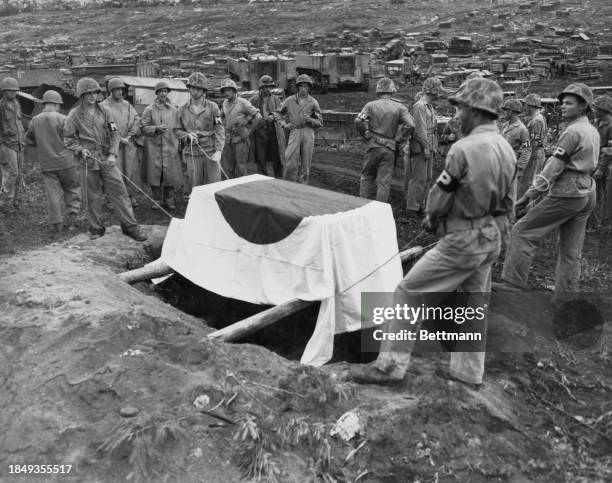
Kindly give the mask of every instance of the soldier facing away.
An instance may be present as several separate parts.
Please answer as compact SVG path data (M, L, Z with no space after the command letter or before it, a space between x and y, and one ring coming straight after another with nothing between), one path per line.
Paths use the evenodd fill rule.
M37 147L37 158L41 168L48 209L48 221L59 235L63 230L62 197L63 196L68 216L68 226L73 228L81 206L81 186L74 155L64 144L64 127L67 117L58 111L63 102L61 95L57 91L49 90L43 94L42 102L45 106L43 112L33 117L26 135L27 144Z
M360 196L366 198L387 202L390 194L392 173L398 146L405 141L410 131L414 129L414 121L406 106L391 98L396 89L392 80L388 78L383 78L378 81L376 89L379 99L367 103L355 120L357 129L363 138L366 146L365 158L360 181Z
M105 234L101 213L103 189L112 203L119 218L122 230L125 234L138 241L143 241L147 238L141 231L135 218L127 191L117 164L120 136L113 117L109 110L96 102L101 91L100 87L94 79L84 77L79 80L76 89L80 102L68 115L64 130L64 140L66 147L76 155L86 170L85 183L87 206L87 216L92 240Z
M531 149L531 157L523 173L522 182L517 195L522 196L531 184L535 176L540 173L543 168L545 159L545 148L547 137L547 123L541 112L542 105L540 97L535 94L528 94L523 101L529 117L527 127L529 134Z
M531 145L527 128L518 116L522 111L522 103L517 99L507 99L502 106L503 116L500 129L502 135L511 145L515 153L517 160L517 192L520 192L521 186L525 184L524 179L524 173L528 166L531 156Z
M486 323L486 306L490 290L492 264L500 253L500 234L493 217L511 212L515 195L513 180L516 164L512 148L499 133L495 123L502 100L502 91L495 82L487 79L470 79L449 100L458 107L458 114L464 137L452 145L446 157L445 168L429 192L424 227L437 233L441 237L438 243L419 260L396 288L393 304L420 306L424 299L429 307L438 307L451 291L462 292L468 299L465 306L484 307L484 319L476 320L470 329L481 334L483 339L458 343L451 355L450 370L451 377L470 384L481 384L484 372ZM402 380L409 365L414 341L386 339L382 342L377 360L373 364L354 368L350 372L350 377L358 383L394 383ZM386 329L386 333L397 333L403 329L418 330L423 318L415 320L391 320Z
M2 94L0 101L0 171L2 175L2 185L0 191L0 208L9 213L20 210L19 193L22 182L22 176L25 141L25 131L23 127L21 116L21 108L17 98L19 87L18 81L10 76L2 80L0 87Z

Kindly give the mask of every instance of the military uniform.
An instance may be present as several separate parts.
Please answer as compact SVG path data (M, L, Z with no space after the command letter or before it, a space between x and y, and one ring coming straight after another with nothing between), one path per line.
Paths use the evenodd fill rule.
M524 184L530 185L530 181L523 181L525 171L530 161L532 149L531 148L529 132L527 128L520 119L516 118L502 123L500 131L502 136L510 143L515 153L517 161L517 181L519 188L516 189L520 192L520 186Z
M541 192L548 191L544 199L532 208L512 229L510 245L503 268L502 278L514 286L525 288L531 263L537 247L537 242L553 230L559 228L560 250L555 281L555 298L560 299L566 294L577 293L581 270L580 261L585 232L585 227L590 213L595 205L595 183L590 175L596 167L600 144L599 133L589 122L585 115L570 122L560 137L552 157L548 159L542 171L525 195L533 199Z
M17 208L19 204L19 192L22 181L23 160L25 144L25 131L23 127L21 116L22 114L18 99L10 100L4 96L0 100L0 171L2 175L2 184L0 193L9 206Z
M215 151L222 152L225 142L225 131L222 123L221 112L217 104L204 98L202 109L199 113L195 112L190 101L179 108L178 115L180 128L176 130L177 137L183 142L183 159L186 164L186 172L187 184L189 191L199 185L217 182L221 180L220 165L211 159ZM189 133L195 133L198 138L198 144L191 144Z
M412 110L415 126L414 133L410 145L410 156L405 159L405 167L406 209L417 213L422 210L427 192L432 180L433 172L433 158L438 149L437 128L437 122L434 107L422 97L414 105Z
M522 181L518 195L521 196L529 188L535 177L540 173L543 168L545 160L545 153L544 149L546 144L547 134L547 124L543 115L538 111L529 121L527 125L531 147L531 154L530 159L523 173Z
M592 226L597 229L602 225L612 223L612 120L609 117L597 120L595 125L598 131L600 138L600 152L596 170L599 174L596 180L596 206L589 221ZM612 111L612 99L607 98L604 106L608 110Z
M259 112L248 100L238 97L231 101L224 99L221 113L222 119L225 125L225 143L222 155L222 163L225 171L230 178L235 178L243 176L247 174L247 164L249 153L249 141L250 133L249 126L258 116Z
M290 132L285 155L285 167L284 180L308 184L315 138L315 129L323 126L323 120L320 108L316 99L309 95L302 99L296 94L289 97L282 103L277 112L277 118L283 127L289 123L296 127Z
M272 94L265 98L261 93L257 93L250 100L251 104L259 110L263 120L253 131L252 136L252 141L250 147L250 157L256 164L261 174L268 175L267 167L267 163L271 161L275 178L282 178L283 174L283 167L285 163L285 156L286 144L284 131L276 119L273 119L274 114L278 109L282 103L279 97Z
M90 230L93 234L104 234L101 210L104 190L114 207L124 231L129 232L137 231L138 227L127 191L118 167L106 162L109 154L118 155L120 136L111 113L106 107L96 104L93 111L93 116L80 104L71 110L67 118L64 129L64 141L67 148L80 158L82 164L86 169L87 216ZM84 150L89 151L93 157L83 159Z
M365 141L366 147L365 159L361 174L360 187L360 196L366 198L387 202L389 197L391 186L391 181L397 143L403 140L402 132L407 133L409 129L413 129L415 125L414 121L407 108L399 102L389 98L381 98L366 104L358 116L358 120L367 123L369 133Z

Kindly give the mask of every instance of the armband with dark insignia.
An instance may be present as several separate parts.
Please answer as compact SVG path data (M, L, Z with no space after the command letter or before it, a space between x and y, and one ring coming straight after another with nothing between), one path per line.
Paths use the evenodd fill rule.
M437 186L441 188L444 192L453 192L458 188L459 184L459 180L453 177L444 169L436 181Z
M221 116L215 116L214 119L214 124L217 125L222 124L222 120Z
M368 120L368 116L365 112L361 112L357 117L362 121L366 121Z
M113 121L111 121L108 123L108 127L111 132L116 132L118 130L115 122Z
M556 157L557 158L566 163L570 162L570 156L564 148L560 146L557 146L554 151L552 156Z

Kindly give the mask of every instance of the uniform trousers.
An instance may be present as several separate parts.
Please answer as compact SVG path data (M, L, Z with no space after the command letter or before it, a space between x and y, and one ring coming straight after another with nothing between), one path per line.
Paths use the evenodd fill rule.
M603 225L612 223L612 175L608 169L604 174L604 176L596 181L596 205L591 215L589 223L593 228L599 228Z
M361 172L360 187L360 196L369 199L375 199L382 202L387 202L389 198L395 153L386 147L376 147L366 151L364 164Z
M423 210L433 175L433 167L432 158L426 158L422 152L415 154L411 154L406 160L405 167L406 169L405 174L406 198L406 209L409 210L419 212Z
M187 153L183 152L183 158L185 161L185 186L187 190L186 193L190 193L194 187L217 182L221 180L221 176L220 165L212 160L208 157L202 154L196 154L192 156L191 153ZM212 156L213 152L208 155Z
M141 187L142 181L142 168L140 163L140 159L137 146L130 144L119 146L119 154L117 158L117 166L122 173L137 186ZM130 197L133 197L138 191L134 185L128 181L125 181L126 188Z
M249 144L248 140L243 140L236 143L226 142L222 154L222 165L225 172L226 172L230 179L241 177L247 175L247 167L249 148Z
M42 172L43 183L48 205L48 223L53 224L62 223L62 198L69 214L78 214L81 208L81 187L80 178L76 166L68 168Z
M468 297L464 304L470 307L480 307L484 309L484 318L470 322L469 332L482 334L481 341L458 341L451 355L450 370L452 376L468 383L481 384L484 373L487 321L486 315L491 283L491 267L500 252L500 233L491 216L480 228L457 231L446 234L433 249L429 250L412 268L395 290L393 306L407 304L415 308L426 302L426 307L433 307L442 302L450 292L459 291ZM410 362L415 341L403 341L383 340L379 355L374 364L376 368L396 378L403 378ZM422 319L414 321L392 319L389 323L388 332L398 332L403 329L418 332Z
M267 163L271 162L275 178L282 178L283 174L283 166L280 159L278 143L274 126L272 126L272 129L267 129L263 132L257 131L254 136L255 147L255 159L259 172L264 175L268 176Z
M19 196L20 186L22 182L23 158L23 152L12 149L4 145L0 145L0 171L2 175L2 183L0 192L8 203L16 207L19 202Z
M315 132L313 128L308 127L294 129L290 132L285 155L285 168L284 179L287 180L304 184L308 184L315 138Z
M532 154L529 162L525 168L519 181L517 195L517 199L521 197L526 192L533 182L536 175L540 173L543 168L545 159L545 153L543 147L532 149Z

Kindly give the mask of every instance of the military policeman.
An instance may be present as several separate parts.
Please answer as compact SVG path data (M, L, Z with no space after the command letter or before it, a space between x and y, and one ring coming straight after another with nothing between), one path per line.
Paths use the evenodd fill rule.
M612 97L606 95L597 97L593 103L595 111L596 127L600 136L600 150L598 163L593 176L596 181L596 207L593 212L589 221L595 230L606 224L612 223L612 115Z
M518 192L523 182L524 173L529 163L531 156L531 145L527 128L518 116L522 111L522 103L517 99L508 99L502 104L503 117L500 128L501 134L511 145L517 158L518 168L517 174Z
M147 238L141 231L136 221L127 191L117 164L120 135L112 115L107 108L98 104L97 99L101 89L97 82L92 78L84 77L77 82L76 92L81 102L69 112L64 129L64 140L66 147L76 155L85 169L85 176L87 207L87 216L92 240L105 234L101 213L103 190L113 204L115 211L119 217L122 230L125 234L138 241L143 241Z
M280 98L271 92L275 85L274 81L270 75L264 75L258 80L259 90L249 101L255 107L259 110L263 120L253 131L250 149L250 156L256 163L261 174L268 175L267 163L271 161L275 178L282 178L283 174L283 166L285 162L285 153L286 145L284 133L274 114L278 109L282 102Z
M532 183L535 176L540 173L543 167L545 159L545 154L544 149L546 144L547 134L547 123L541 112L542 105L540 96L532 93L527 95L522 102L525 106L529 119L527 126L531 147L531 157L523 173L521 185L518 190L518 196L522 196Z
M164 205L171 209L176 208L176 192L183 184L183 176L179 154L179 141L175 131L179 128L178 111L172 104L169 95L171 89L167 80L159 80L155 86L156 97L152 104L146 107L143 112L141 122L142 130L145 137L144 145L145 151L145 181L151 188L154 200L159 204ZM153 208L158 208L154 203Z
M19 196L19 191L22 180L23 159L25 144L25 131L23 127L21 116L21 108L17 98L19 87L17 80L11 77L5 77L0 84L2 95L0 102L0 171L2 175L2 185L0 191L0 207L5 211L11 213L20 209Z
M565 88L558 97L561 103L561 114L568 122L566 129L561 135L552 156L548 159L543 169L529 189L517 202L516 207L520 209L533 199L546 192L545 197L514 225L511 234L510 246L506 256L502 273L503 282L494 286L499 291L509 290L514 291L526 289L529 270L539 241L553 230L559 229L560 249L556 271L554 299L558 301L565 300L578 291L581 268L580 262L587 220L595 205L595 183L590 175L596 167L600 146L599 132L589 123L587 116L593 102L593 96L589 87L581 83L574 83Z
M390 194L392 172L398 146L405 141L410 131L414 129L414 121L407 107L391 98L392 94L397 91L392 79L384 77L378 81L376 89L379 99L367 103L355 120L357 129L364 139L366 147L365 159L361 174L360 185L360 196L366 198L387 202Z
M429 77L423 84L422 90L423 94L419 100L414 104L412 110L415 126L414 132L410 144L410 154L405 161L406 208L408 216L420 217L424 205L427 192L432 179L433 167L433 160L438 148L437 123L434 104L438 98L446 94L441 82L437 77Z
M251 129L257 128L262 118L259 112L248 100L238 97L237 92L237 87L234 81L227 79L221 83L221 92L225 97L221 112L221 116L225 126L225 144L222 155L222 164L225 171L231 179L247 175L247 165L249 153L249 140L251 133Z
M317 101L309 93L313 86L312 78L305 74L301 74L296 78L297 94L290 96L282 103L277 112L277 118L282 127L290 131L285 156L286 161L284 178L290 181L308 184L315 138L315 129L322 127L323 121L321 110Z
M186 174L189 192L196 186L221 181L220 163L225 140L225 131L222 123L221 112L217 104L207 99L206 95L209 87L207 78L201 72L193 72L186 81L190 92L190 100L178 109L179 127L176 131L178 137L183 143L183 159L186 166Z
M482 335L482 340L474 345L458 343L451 355L450 371L451 377L470 384L481 384L484 372L484 336L486 332L486 305L490 288L491 266L500 252L500 233L493 218L511 211L514 202L515 190L513 180L516 162L512 148L499 133L495 121L503 99L501 89L494 81L487 79L470 79L448 100L458 106L458 112L464 137L451 146L446 158L445 168L429 192L424 226L436 230L441 237L440 241L417 262L396 289L394 304L419 306L424 297L430 306L440 303L446 292L460 291L468 297L469 306L478 305L485 316L471 327ZM414 342L384 338L377 360L371 365L352 368L349 376L357 382L374 383L389 383L401 381L408 367ZM419 317L415 320L390 320L386 333L396 333L404 328L413 330L418 328L423 319Z
M138 203L136 198L137 188L141 183L141 167L137 148L134 139L140 135L141 130L139 116L135 109L128 101L124 99L125 83L119 78L113 78L108 81L107 88L110 94L101 104L110 111L116 124L120 136L120 140L117 163L119 170L132 182L126 181L125 184L133 207L137 207Z
M48 210L48 222L52 225L55 232L59 234L63 232L62 196L68 213L68 227L73 228L81 208L81 184L73 152L66 148L64 141L64 127L67 117L58 111L63 102L61 95L57 91L49 90L43 94L42 101L44 105L43 112L33 117L30 123L26 136L27 143L36 147L38 161L40 165L47 202Z

